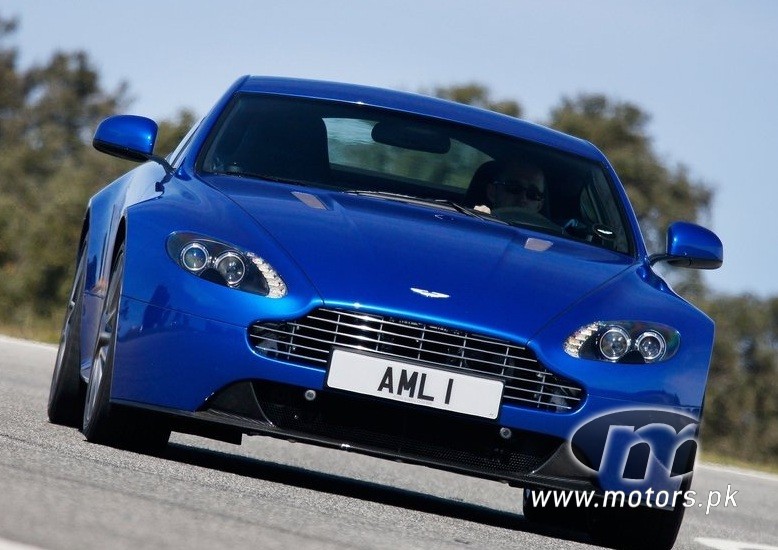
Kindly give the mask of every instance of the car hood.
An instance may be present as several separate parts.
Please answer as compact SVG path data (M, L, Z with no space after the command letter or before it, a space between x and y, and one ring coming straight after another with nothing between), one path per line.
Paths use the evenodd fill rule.
M274 189L258 194L230 188L221 190L268 231L299 266L327 305L380 311L445 324L457 323L463 329L492 332L496 335L527 340L561 312L634 264L634 259L593 246L506 225L431 206L414 205L383 198L306 190Z

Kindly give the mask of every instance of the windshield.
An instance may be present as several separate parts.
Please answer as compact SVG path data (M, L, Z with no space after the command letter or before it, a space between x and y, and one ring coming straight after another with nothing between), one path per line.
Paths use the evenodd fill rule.
M443 121L354 104L256 94L240 94L219 121L197 164L202 172L301 184L388 200L396 200L452 209L495 222L523 226L600 246L623 253L632 252L620 202L600 164L505 135Z

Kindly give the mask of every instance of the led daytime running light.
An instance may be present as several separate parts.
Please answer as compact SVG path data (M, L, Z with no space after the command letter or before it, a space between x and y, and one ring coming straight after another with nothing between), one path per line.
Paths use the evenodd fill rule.
M580 357L580 351L584 343L588 340L599 330L601 323L592 323L579 329L565 341L564 350L573 357L578 358Z
M267 298L281 298L287 295L287 288L284 282L270 264L262 258L254 254L250 253L247 256L265 278L268 286Z

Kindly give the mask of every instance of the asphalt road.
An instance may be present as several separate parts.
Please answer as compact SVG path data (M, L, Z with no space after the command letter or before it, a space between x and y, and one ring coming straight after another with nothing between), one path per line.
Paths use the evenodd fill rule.
M520 491L501 484L348 453L262 437L245 438L241 447L175 434L162 456L145 455L89 444L78 431L47 423L46 403L55 347L0 337L0 550L31 548L132 548L179 548L198 549L237 548L288 549L323 548L418 549L591 548L585 534L530 525L521 514ZM778 550L778 476L715 467L699 464L693 487L704 501L688 510L676 549ZM721 505L706 510L709 490L721 493ZM724 508L728 489L731 498Z

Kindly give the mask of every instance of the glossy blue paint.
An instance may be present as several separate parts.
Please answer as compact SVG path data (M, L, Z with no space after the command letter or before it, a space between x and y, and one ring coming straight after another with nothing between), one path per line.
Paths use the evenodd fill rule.
M503 402L498 421L482 421L489 430L502 426L567 439L584 420L616 408L649 405L700 414L715 330L709 318L675 294L652 269L634 212L614 171L600 151L587 142L524 121L437 99L368 87L268 77L245 77L235 83L201 122L179 154L172 174L155 162L145 163L99 191L88 205L87 273L81 341L83 374L86 379L116 247L123 241L127 249L111 397L124 403L191 416L215 394L236 381L271 381L325 392L325 369L260 356L249 344L248 329L256 321L293 321L322 306L379 314L500 339L529 348L545 368L582 386L585 394L582 407L571 413L532 409ZM499 133L594 161L610 179L633 246L628 254L567 236L487 220L459 211L347 193L326 187L237 176L228 172L207 174L198 171L198 158L236 94L272 94L368 105ZM278 300L216 284L184 270L167 252L166 243L174 231L208 236L268 261L288 285L288 295ZM620 320L662 323L680 332L680 347L673 358L653 364L623 364L573 358L563 350L564 341L578 329L592 323ZM120 116L103 121L95 135L96 148L125 158L150 159L156 135L156 123L141 117ZM692 267L717 267L722 261L721 241L706 229L680 221L668 229L667 261ZM410 288L445 294L447 298L429 299ZM298 198L304 192L318 207Z
M687 222L675 222L668 227L667 240L667 258L673 265L687 267L713 269L720 267L723 262L723 246L721 240L711 231L698 225Z
M109 154L130 160L141 161L147 160L152 155L157 134L158 126L153 120L144 117L133 115L118 115L105 119L98 127L92 141L96 149Z

